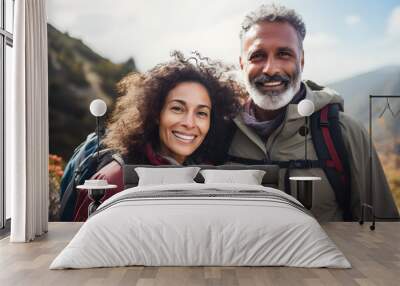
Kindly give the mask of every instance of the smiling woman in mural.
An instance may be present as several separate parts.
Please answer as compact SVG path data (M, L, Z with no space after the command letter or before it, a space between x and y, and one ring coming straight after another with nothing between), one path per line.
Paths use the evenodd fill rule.
M115 150L123 157L125 163L136 164L165 165L219 164L223 162L226 146L220 142L225 142L226 134L226 125L237 113L240 107L240 102L246 96L242 88L234 81L226 77L227 69L221 64L202 57L197 54L186 60L180 53L174 52L172 61L158 65L146 73L142 74L131 74L122 79L117 86L121 96L117 101L115 109L107 128L107 133L103 141L106 146ZM112 161L94 175L92 179L105 179L111 184L116 184L118 188L107 193L104 200L123 189L122 168L118 162ZM85 192L79 192L74 217L74 221L83 221L87 219L87 209L90 201Z

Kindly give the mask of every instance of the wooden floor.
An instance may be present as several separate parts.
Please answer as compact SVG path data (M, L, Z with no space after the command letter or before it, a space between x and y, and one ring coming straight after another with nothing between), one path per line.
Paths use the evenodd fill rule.
M138 285L142 286L153 285L165 285L169 286L188 285L254 285L258 286L265 285L380 285L385 286L400 285L400 222L379 222L375 231L370 231L367 225L361 226L357 223L329 223L322 226L343 252L354 268L348 270L334 269L314 269L279 267L131 267L76 270L48 270L50 263L68 242L80 227L80 223L50 223L49 233L31 243L23 244L9 243L8 237L0 241L0 286L35 285Z

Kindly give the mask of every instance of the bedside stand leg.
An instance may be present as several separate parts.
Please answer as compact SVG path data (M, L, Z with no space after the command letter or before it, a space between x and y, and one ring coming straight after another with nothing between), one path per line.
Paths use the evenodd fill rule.
M106 190L104 189L90 189L92 190L88 190L88 195L92 202L88 207L88 217L92 215L97 209L100 206L101 202L100 200L102 199L104 195Z
M313 182L311 181L297 181L297 198L309 211L312 207L312 202L313 186Z

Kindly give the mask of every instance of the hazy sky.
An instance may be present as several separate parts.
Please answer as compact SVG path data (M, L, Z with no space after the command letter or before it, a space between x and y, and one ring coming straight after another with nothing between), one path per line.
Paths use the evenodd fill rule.
M197 50L206 56L227 62L237 64L240 50L238 34L241 22L245 14L259 5L273 1L244 0L140 0L48 0L48 21L62 31L68 31L70 35L81 39L97 53L116 62L124 61L130 57L134 58L140 71L145 71L160 62L168 60L171 50L177 49L187 52ZM287 1L274 1L295 9L302 15L307 27L307 34L304 46L305 50L305 62L304 77L322 83L330 82L387 65L400 64L400 0L323 0Z

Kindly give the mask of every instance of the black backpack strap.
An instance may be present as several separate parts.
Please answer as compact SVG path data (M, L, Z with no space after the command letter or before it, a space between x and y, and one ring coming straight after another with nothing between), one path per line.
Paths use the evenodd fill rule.
M350 172L347 151L344 145L343 138L339 122L339 112L341 108L339 104L330 104L311 116L311 128L313 144L319 160L324 162L322 169L323 168L328 180L334 191L336 199L343 212L343 217L345 221L352 221L352 216L351 211Z
M229 162L246 165L262 165L268 163L264 160L258 160L245 158L229 155L227 157L227 161Z
M107 148L99 151L99 158L97 161L97 153L93 153L91 157L91 162L96 165L94 166L96 167L92 169L96 172L98 171L108 164L112 161L115 160L121 165L120 161L122 160L121 156L113 150L109 148Z
M120 166L124 166L125 163L123 157L118 153L114 153L112 156L112 157Z

